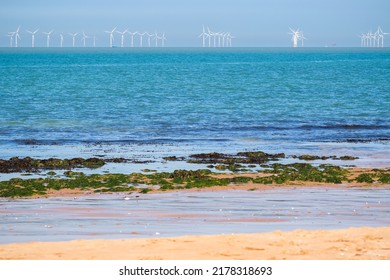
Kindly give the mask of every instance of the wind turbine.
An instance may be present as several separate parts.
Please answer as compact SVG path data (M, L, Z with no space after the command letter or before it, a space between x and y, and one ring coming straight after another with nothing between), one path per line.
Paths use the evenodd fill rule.
M153 36L153 40L155 41L155 47L158 47L158 40L161 39L158 35L156 31L152 36Z
M146 33L147 32L141 33L138 32L138 34L140 37L140 47L143 47L143 37Z
M304 40L308 38L304 37L304 36L303 32L300 32L299 38L301 41L301 45L303 48L304 44Z
M153 34L148 34L150 33L146 32L146 36L148 36L148 47L152 46L151 45L151 37L153 37Z
M228 32L227 39L227 43L229 47L232 47L232 39L236 38L233 36L229 33Z
M364 47L369 47L369 33L365 33L364 36Z
M15 35L15 47L18 47L18 38L19 40L21 39L19 35L19 33L20 25L15 32L13 32L14 37Z
M213 36L213 45L215 48L216 44L216 33L211 31L210 30L207 26L209 37L209 47L211 47L211 36Z
M223 47L227 46L225 45L226 41L226 36L227 38L228 33L223 33L222 36L222 47Z
M91 38L84 33L86 32L82 32L83 36L82 39L84 48L85 46L86 48L86 39Z
M75 37L80 33L76 32L78 33L69 33L70 37L71 35L73 40L71 41L73 42L72 46L75 47Z
M213 36L213 47L216 47L216 41L217 33L215 32L210 34Z
M113 34L115 31L117 27L116 27L111 31L106 31L104 32L110 34L109 38L110 40L110 48L114 47L113 46L114 37Z
M35 37L36 31L37 33L39 29L38 29L34 31L33 32L28 30L25 30L32 35L32 48L36 47L35 46Z
M93 36L93 46L96 47L96 36Z
M372 47L372 42L373 36L371 31L366 34L368 41L368 46L371 47Z
M41 32L47 36L47 44L46 44L48 48L50 44L50 36L53 31L52 29L50 32Z
M130 34L131 38L131 47L134 47L134 35L137 35L138 33L138 31L134 32L127 32Z
M387 33L383 32L383 31L379 25L378 27L378 31L377 31L380 37L381 41L381 47L384 47L384 35L389 35L390 33ZM379 39L378 41L378 47L379 45Z
M63 43L64 39L62 32L60 35L60 47L62 48L63 47Z
M364 34L360 34L362 35L357 35L361 40L361 47L363 47L364 43Z
M10 46L12 49L13 45L13 37L15 33L16 32L10 32L6 35L10 37Z
M293 30L293 29L289 27L289 28L291 32L292 33L288 33L292 35L292 38L291 39L293 43L293 47L296 48L298 45L298 41L300 36L299 29L295 30Z
M223 35L222 33L218 32L217 31L216 36L218 36L218 47L221 47L221 39Z
M303 32L299 30L299 27L297 30L293 30L293 29L289 27L289 28L291 32L292 38L291 39L293 43L293 47L295 48L298 47L298 43L300 39L302 44L301 46L303 47L303 40L307 39L308 38L304 37Z
M128 31L128 29L126 29L126 30L122 32L118 31L115 31L120 34L121 34L121 46L123 49L124 45L124 36Z
M377 32L374 33L370 32L370 35L373 41L372 47L376 47L377 45L377 36L378 38L377 34L378 36Z
M203 32L198 36L199 38L202 37L202 46L205 47L206 39L206 37L210 37L211 36L207 33L205 31L204 24L203 26Z
M162 43L162 47L166 46L165 45L165 41L168 39L165 37L165 31L162 35L161 39Z

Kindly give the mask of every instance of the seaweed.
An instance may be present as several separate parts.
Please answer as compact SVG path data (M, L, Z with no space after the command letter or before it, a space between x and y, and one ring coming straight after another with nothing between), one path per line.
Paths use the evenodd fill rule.
M356 179L357 182L362 183L372 183L374 182L373 178L373 174L363 173L359 175Z
M222 178L219 173L214 173L208 169L188 170L179 169L172 172L135 173L127 174L97 174L87 175L82 172L77 172L70 170L64 171L64 177L60 178L53 173L46 174L46 178L25 179L17 178L0 182L0 197L25 197L45 194L50 190L73 189L91 190L97 192L122 192L138 190L140 185L144 186L140 192L148 193L154 190L150 186L159 186L162 191L177 189L200 188L207 188L217 186L226 186L230 184L245 184L249 183L262 184L274 184L279 185L294 182L312 182L337 184L354 180L357 182L374 183L372 182L386 183L390 183L390 171L378 169L373 170L368 173L363 173L353 179L350 179L351 175L349 171L338 166L327 164L323 164L316 166L306 163L297 163L287 164L275 163L271 165L261 165L265 169L259 172L259 176L255 177L233 174L226 178ZM232 170L242 170L242 165L235 163L235 164L223 165ZM262 157L261 153L245 154L245 156ZM216 154L208 155L213 158ZM53 163L57 161L50 161Z
M21 158L17 157L13 157L8 160L0 160L0 173L27 172L38 172L41 170L68 170L76 168L86 168L95 169L101 167L105 164L104 160L97 158L89 158L85 159L81 158L63 159L54 158L44 159L34 159L30 157Z

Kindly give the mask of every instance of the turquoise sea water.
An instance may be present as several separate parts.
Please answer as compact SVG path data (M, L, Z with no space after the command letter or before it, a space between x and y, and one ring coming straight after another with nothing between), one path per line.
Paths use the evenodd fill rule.
M390 139L390 49L279 48L251 49L84 49L18 49L2 48L0 52L0 158L30 154L34 155L34 147L38 149L36 155L44 157L44 150L50 150L50 155L60 156L67 146L79 147L65 156L78 153L89 145L102 145L106 147L131 147L145 145L152 147L168 145L184 146L193 151L228 149L261 149L265 147L277 150L315 143L344 143L346 147L359 143L380 143L383 150L387 150ZM51 147L39 150L40 146ZM98 152L103 155L107 149ZM175 154L174 148L170 153Z

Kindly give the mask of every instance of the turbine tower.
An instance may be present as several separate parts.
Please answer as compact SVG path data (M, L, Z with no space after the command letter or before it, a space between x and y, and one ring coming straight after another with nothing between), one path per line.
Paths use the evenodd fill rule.
M293 45L294 48L298 47L299 40L301 40L302 48L303 46L303 40L308 38L304 37L303 32L299 30L299 27L297 30L293 30L293 29L289 27L289 28L291 32L292 38L291 38Z
M15 47L18 47L18 39L21 40L20 35L19 37L19 33L20 25L15 32L12 32L15 37Z
M153 37L153 34L151 34L147 32L146 33L145 35L148 36L148 47L152 46L151 45L151 37Z
M158 47L158 40L162 38L158 36L157 32L156 31L153 35L153 39L155 42L155 47Z
M76 32L78 33L69 33L70 36L72 36L72 46L75 47L75 37L80 33Z
M36 47L35 46L35 35L38 31L40 29L38 29L34 31L33 32L28 30L25 30L32 35L32 48Z
M110 48L114 47L113 46L114 37L113 33L114 33L117 27L116 26L113 30L109 31L105 31L105 33L111 34L109 36L110 45Z
M47 36L47 43L46 41L47 49L49 47L50 43L50 36L53 31L52 29L50 32L41 32Z
M207 27L209 40L209 47L211 47L211 37L214 36L214 48L215 46L215 33L211 32L209 28L210 27Z
M162 47L166 46L165 45L165 41L167 41L167 38L165 36L165 31L162 35L161 39L162 43Z
M221 39L223 35L222 33L218 32L217 31L216 36L218 36L218 47L221 47Z
M208 42L208 47L211 47L211 37L212 35L210 30L207 26L208 34L207 32Z
M128 29L126 29L126 30L122 32L118 31L115 31L120 34L121 34L121 46L123 49L124 45L124 36L128 31Z
M236 37L233 36L229 33L227 33L226 43L227 47L231 47L232 45L232 39Z
M304 45L304 40L308 39L305 37L304 36L303 32L300 32L300 36L301 44L302 48Z
M82 32L83 36L82 39L84 48L85 46L86 48L86 39L91 38L84 33L86 32Z
M366 35L362 34L357 36L361 39L361 47L363 47L364 46L365 36Z
M64 39L62 32L60 35L60 47L62 48L63 47L63 43Z
M138 34L138 31L134 32L128 32L129 35L130 33L131 39L131 47L134 47L134 36Z
M10 46L12 49L13 45L13 37L15 34L15 32L10 32L6 35L10 37Z
M226 44L226 38L228 33L222 33L222 47L226 47L225 42Z
M143 37L146 33L147 32L141 33L138 32L138 34L140 37L140 47L143 47Z
M205 28L203 24L203 32L198 36L199 38L202 37L202 47L205 47L206 43L206 38L211 36L209 34L205 32Z
M379 25L378 27L378 31L377 31L379 35L378 44L378 48L379 46L383 48L384 46L384 35L389 35L390 33L387 33L383 32L383 31ZM380 41L381 39L381 43L380 45Z
M295 49L298 45L299 35L299 29L295 30L293 30L293 29L289 27L289 28L291 32L292 33L288 33L292 35L291 41L292 39L293 46Z

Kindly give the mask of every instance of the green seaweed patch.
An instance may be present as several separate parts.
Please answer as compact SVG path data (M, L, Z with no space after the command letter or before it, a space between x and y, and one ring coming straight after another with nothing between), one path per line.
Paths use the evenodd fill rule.
M144 188L140 191L140 193L145 194L146 194L152 190L148 188Z
M358 159L358 157L350 156L347 155L339 157L335 156L321 156L306 154L298 156L296 155L291 156L291 158L303 160L307 161L322 160L330 160L328 159L337 160L343 160L345 161L350 160L354 160Z
M143 169L140 171L147 173L153 173L157 172L157 170L149 169Z
M343 182L348 180L347 175L349 172L341 167L332 165L325 164L318 167L315 167L309 164L305 163L294 163L285 165L281 164L276 164L272 165L272 169L265 170L264 173L270 173L274 175L273 177L262 178L262 180L266 180L267 184L271 178L275 184L282 184L288 182L299 181L332 183L339 184Z
M218 177L218 173L213 173L209 169L189 170L176 170L172 172L157 172L150 174L139 173L125 174L98 174L86 175L81 172L76 172L69 170L64 173L65 177L60 178L56 177L23 179L17 178L0 182L0 197L25 197L45 194L50 190L73 189L91 190L97 192L122 192L138 190L137 186L143 185L141 192L148 192L153 190L157 185L162 191L177 189L202 188L207 188L217 186L226 186L230 184L245 184L251 182L261 184L281 184L304 181L309 182L317 182L338 184L346 181L349 182L350 172L346 169L336 166L327 164L323 164L317 167L311 165L307 163L301 163L285 164L275 163L261 172L262 176L254 178L246 176L235 175L229 178L224 178ZM390 170L381 170L377 169L368 174L364 173L357 176L354 180L358 182L365 182L370 183L375 182L386 183L390 183Z
M204 178L200 178L196 180L190 180L186 182L185 188L189 189L194 188L206 188L218 186L226 186L230 184L231 180L224 178L226 179L222 179L210 177L206 177Z
M215 169L221 171L225 171L227 168L227 166L223 164L217 164L216 166L215 164Z
M361 173L363 174L359 174L357 178L355 180L360 183L372 183L374 182L373 175L368 173Z
M285 153L273 154L269 154L262 151L251 151L249 152L240 152L236 154L211 153L192 154L187 161L188 163L205 164L222 164L230 166L234 166L234 164L261 164L265 163L269 161L273 161L277 160L281 158L285 158Z
M390 171L388 170L373 169L372 172L373 173L363 173L358 175L355 179L356 182L363 183L379 183L386 184L390 183Z
M390 174L388 173L383 173L379 175L379 177L378 181L381 183L387 184L390 183Z
M66 171L64 172L64 176L70 178L74 178L79 177L84 175L84 173L82 172ZM51 176L49 173L47 174Z
M93 169L101 167L105 164L104 160L97 158L91 158L85 159L81 158L63 159L54 158L44 159L36 159L29 157L21 158L17 157L13 157L8 160L0 160L0 173L28 172L39 172L39 170L62 170L78 168L88 168Z
M338 159L346 161L349 160L355 160L359 159L359 157L349 156L345 155L347 156L342 156Z
M182 161L186 159L184 157L170 156L166 156L168 157L164 157L161 159L168 161Z

